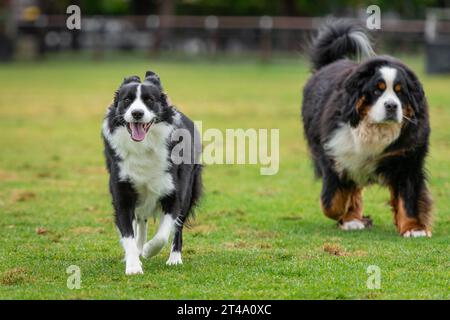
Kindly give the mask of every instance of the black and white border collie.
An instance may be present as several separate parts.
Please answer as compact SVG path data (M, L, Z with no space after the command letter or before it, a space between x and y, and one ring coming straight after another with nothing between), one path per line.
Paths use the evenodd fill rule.
M136 76L126 78L116 92L112 103L109 107L103 125L102 133L105 147L104 153L110 177L109 185L115 214L115 221L121 236L121 243L125 252L126 274L138 274L143 273L140 256L149 257L156 255L168 241L172 232L174 232L172 248L167 264L172 265L181 264L182 236L183 225L200 197L202 186L201 176L202 166L195 161L201 151L198 142L194 138L183 141L183 136L175 133L180 129L188 132L191 137L198 136L194 123L169 103L163 91L159 77L155 73L148 71L143 82ZM181 143L189 144L191 155L190 160L176 164L172 159L171 154L174 148ZM160 222L157 232L151 240L146 242L148 217L160 215Z
M313 74L304 88L303 94L302 113L305 134L313 160L317 176L322 178L321 208L326 216L337 221L342 230L363 229L371 225L371 218L363 216L362 189L373 182L387 186L390 190L394 221L399 233L406 237L432 236L430 226L432 202L427 186L423 162L428 152L430 128L427 102L421 85L415 74L406 66L394 58L386 56L374 56L370 43L363 29L354 24L344 21L338 21L326 25L320 30L311 48L311 58L313 65ZM372 56L359 64L344 57L362 54Z

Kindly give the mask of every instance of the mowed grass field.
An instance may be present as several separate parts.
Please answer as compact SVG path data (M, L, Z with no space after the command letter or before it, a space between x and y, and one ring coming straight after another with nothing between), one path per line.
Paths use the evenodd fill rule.
M405 59L419 75L424 85L431 109L431 152L427 162L430 187L435 200L435 221L432 239L403 239L397 234L388 202L389 195L386 189L375 186L365 190L365 213L372 216L375 226L369 231L341 232L332 221L324 217L319 207L320 184L314 178L300 124L301 89L309 75L307 62L301 59L265 65L254 62L239 63L178 61L152 61L137 58L109 60L102 62L74 59L0 65L0 233L0 298L5 299L254 299L450 299L450 293L450 90L450 76L425 76L421 57ZM105 110L123 77L136 74L142 77L148 69L158 72L173 103L193 119L202 121L204 130L208 128L280 128L280 168L277 175L261 177L258 165L210 165L204 169L204 196L191 227L185 231L183 266L166 266L169 245L156 257L143 261L144 275L125 276L122 250L114 224L100 137L100 129ZM66 269L73 264L81 269L81 289L68 290ZM369 265L377 265L381 271L381 289L372 290L366 286ZM149 238L157 225L150 222Z

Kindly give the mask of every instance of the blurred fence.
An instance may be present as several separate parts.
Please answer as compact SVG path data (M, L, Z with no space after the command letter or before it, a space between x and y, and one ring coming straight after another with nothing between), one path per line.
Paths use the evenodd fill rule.
M158 55L165 52L181 52L188 55L207 55L213 57L219 53L234 55L251 52L258 53L263 60L269 60L274 52L297 53L304 50L313 32L324 22L324 18L292 17L245 17L193 16L128 16L112 17L100 16L82 17L80 30L67 30L66 25L67 15L41 15L34 21L18 22L17 31L18 51L34 49L37 55L43 55L47 52L74 50L91 50L96 58L101 58L106 51L115 50L125 51L140 50L148 51L151 55ZM381 29L370 32L380 47L389 52L398 51L413 52L424 49L426 21L416 20L383 19ZM440 21L434 25L437 34L442 35L443 42L450 43L450 21ZM356 20L364 25L366 21Z

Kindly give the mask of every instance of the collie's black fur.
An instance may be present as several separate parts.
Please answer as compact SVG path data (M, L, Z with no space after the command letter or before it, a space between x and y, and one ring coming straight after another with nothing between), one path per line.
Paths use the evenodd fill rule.
M174 230L174 237L171 254L167 264L181 264L182 234L183 226L201 196L202 188L202 167L197 161L201 148L194 123L182 113L168 103L168 99L164 92L159 77L149 70L143 82L136 76L126 78L115 93L113 102L108 109L103 125L104 152L108 171L110 175L109 186L111 192L117 227L120 232L125 253L126 267L126 274L142 273L139 255L146 257L157 254L168 240L170 233ZM148 217L159 213L161 217L160 226L154 238L146 243L146 226ZM176 164L172 158L172 150L182 143L184 153L189 148L190 159ZM188 139L184 136L176 134L180 132L188 133Z
M305 86L303 92L302 115L305 135L313 161L316 175L322 179L321 207L327 216L339 221L340 226L344 229L361 229L370 225L372 221L362 215L362 187L372 183L380 183L389 187L391 194L391 202L398 231L405 236L417 236L430 235L431 199L427 188L424 164L428 151L430 130L427 103L422 86L417 77L407 66L392 57L384 56L371 57L360 63L355 63L344 56L363 56L373 52L369 41L361 28L351 23L341 21L324 26L315 40L311 49L313 68L314 73Z

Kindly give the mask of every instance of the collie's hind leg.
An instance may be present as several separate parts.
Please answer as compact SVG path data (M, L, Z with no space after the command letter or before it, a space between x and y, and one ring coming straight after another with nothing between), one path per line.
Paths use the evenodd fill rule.
M175 221L170 214L162 214L160 224L156 233L154 237L144 245L143 250L143 256L146 258L151 257L159 253L162 249L168 242L170 235L174 228Z
M182 264L182 259L181 255L182 249L182 239L183 225L184 221L179 217L176 221L175 233L169 258L166 263L168 265L175 265Z

